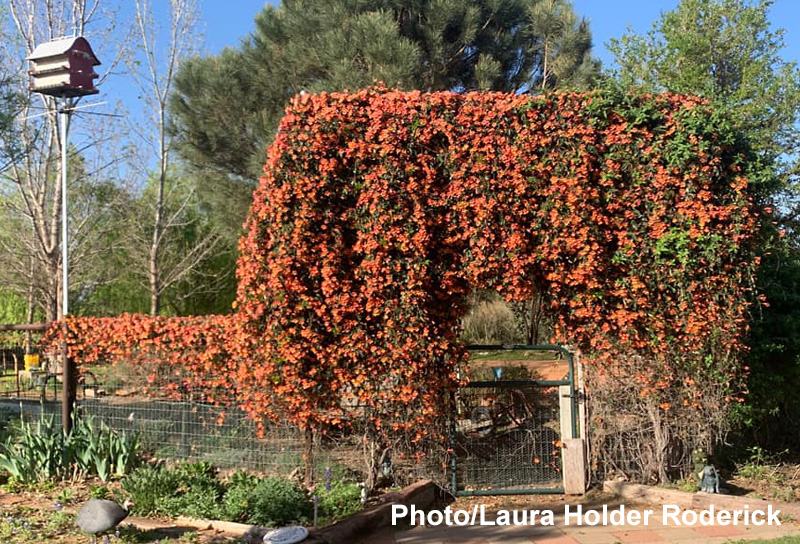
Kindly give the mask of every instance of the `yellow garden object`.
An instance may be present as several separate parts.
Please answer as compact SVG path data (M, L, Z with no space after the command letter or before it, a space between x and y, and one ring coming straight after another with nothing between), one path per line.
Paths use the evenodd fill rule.
M26 354L24 357L24 361L25 371L29 371L33 368L39 368L39 364L40 358L39 354Z

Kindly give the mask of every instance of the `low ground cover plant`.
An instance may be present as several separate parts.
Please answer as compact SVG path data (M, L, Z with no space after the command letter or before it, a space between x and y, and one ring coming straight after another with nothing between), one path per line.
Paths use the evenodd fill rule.
M122 480L122 488L134 503L133 510L137 515L185 516L216 519L267 526L280 526L296 523L308 523L313 519L314 497L293 481L271 476L262 478L238 471L223 481L213 466L206 462L185 462L171 467L163 465L141 467ZM351 515L361 509L361 492L358 484L335 481L315 492L317 499L318 519L323 525Z
M222 483L217 478L215 469L206 463L182 463L170 469L162 465L140 467L122 481L123 489L134 504L133 511L140 515L160 515L172 517L183 515L201 518L220 518L219 500L223 491Z
M325 518L339 520L356 513L362 508L361 499L361 487L354 483L336 482L325 486L324 488L318 491L318 504L320 515Z
M88 544L90 537L81 531L75 524L75 513L57 504L42 502L38 506L6 505L0 506L0 541L4 544L38 544L56 542L63 544ZM170 528L142 530L124 522L113 532L97 539L97 543L135 544L242 544L240 539L210 532L196 531L180 531Z

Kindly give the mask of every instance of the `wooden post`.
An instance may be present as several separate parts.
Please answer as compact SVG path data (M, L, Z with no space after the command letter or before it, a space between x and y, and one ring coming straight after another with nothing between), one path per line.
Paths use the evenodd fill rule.
M584 494L587 488L588 476L587 465L588 451L586 410L582 363L579 351L573 350L573 361L575 369L575 401L577 408L577 422L570 409L570 386L559 386L559 393L560 416L561 427L563 483L565 494L570 495ZM572 433L577 424L577 433ZM571 438L577 435L581 438Z
M68 348L66 340L67 336L67 324L62 323L64 338L61 344L62 374L63 389L62 390L62 425L63 431L67 434L71 433L72 429L74 404L76 400L77 376L77 372L73 360L68 357Z
M565 494L570 495L585 494L587 481L586 474L586 466L585 447L584 440L579 438L577 439L568 438L562 440L563 482Z
M14 360L14 368L16 388L17 397L21 396L20 395L21 388L20 379L20 373L18 357L12 353L12 356Z
M181 448L183 456L188 458L190 453L190 447L188 437L188 412L190 408L190 401L188 393L187 391L183 396L181 404L181 417L180 432Z

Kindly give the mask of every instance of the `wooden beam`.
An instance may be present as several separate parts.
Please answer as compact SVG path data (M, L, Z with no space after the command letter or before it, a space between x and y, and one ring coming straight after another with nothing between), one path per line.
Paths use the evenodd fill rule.
M34 332L47 330L51 325L50 323L37 323L33 324L0 324L0 331L29 331Z

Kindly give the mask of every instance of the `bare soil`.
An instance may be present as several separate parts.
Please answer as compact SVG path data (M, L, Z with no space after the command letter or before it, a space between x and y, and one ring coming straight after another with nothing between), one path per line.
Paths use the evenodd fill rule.
M782 463L773 465L747 466L740 467L739 471L726 480L724 484L730 494L745 496L756 499L767 499L791 502L800 501L800 464L789 464Z
M43 542L56 542L64 544L87 544L90 540L89 535L84 534L74 524L75 516L82 503L89 499L90 489L85 483L56 488L33 491L14 491L0 490L0 540L5 544L39 544ZM119 526L119 535L109 535L109 544L118 543L145 544L149 543L172 544L231 544L243 541L237 536L209 529L201 529L177 525L169 520L156 520L130 517ZM106 540L99 539L100 544ZM63 492L68 488L70 493Z

